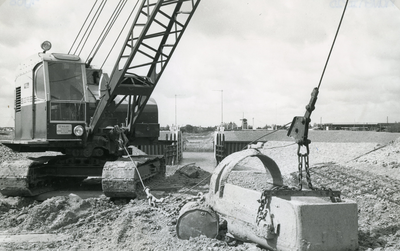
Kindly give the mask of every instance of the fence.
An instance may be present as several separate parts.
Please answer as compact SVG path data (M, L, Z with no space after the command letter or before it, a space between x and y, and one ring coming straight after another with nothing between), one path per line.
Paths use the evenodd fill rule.
M246 148L249 143L251 143L251 141L229 141L225 140L225 136L224 133L218 132L215 133L214 144L214 155L217 162L218 163L219 163L227 156L235 152L241 151L242 150Z
M182 154L183 150L183 140L181 131L161 131L159 139L158 144L150 145L142 145L138 146L139 149L150 155L164 155L165 159L167 165L173 165L177 164L182 160L183 156Z
M218 165L225 157L233 153L246 149L249 144L256 144L260 142L268 142L265 138L259 136L266 133L262 131L257 132L249 131L226 131L222 132L217 130L214 137L214 155ZM253 141L254 138L259 140Z

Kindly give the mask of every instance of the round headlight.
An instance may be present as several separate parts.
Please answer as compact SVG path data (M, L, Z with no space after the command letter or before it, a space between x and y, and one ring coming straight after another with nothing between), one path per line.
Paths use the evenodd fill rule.
M41 45L41 47L43 50L45 52L51 49L52 46L50 42L48 41L44 41Z
M76 125L78 126L75 126L73 131L76 136L82 136L84 132L84 128L80 125Z

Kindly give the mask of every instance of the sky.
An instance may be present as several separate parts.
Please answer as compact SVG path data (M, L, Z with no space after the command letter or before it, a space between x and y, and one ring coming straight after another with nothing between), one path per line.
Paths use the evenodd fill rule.
M313 88L317 87L343 11L345 0L248 0L244 1L220 0L202 0L165 71L153 93L159 109L159 123L163 126L175 124L176 119L178 125L216 126L223 122L240 124L242 118L248 119L249 124L258 127L274 124L285 124L292 121L293 116L303 116ZM371 123L400 122L400 9L391 0L350 0L345 16L322 81L315 111L311 115L312 123ZM40 44L47 39L54 45L50 52L67 53L95 0L0 0L0 110L2 127L14 125L14 88L15 68L26 58L41 51ZM133 5L134 0L125 7L124 16ZM111 7L117 1L109 1ZM85 52L80 57L85 58Z

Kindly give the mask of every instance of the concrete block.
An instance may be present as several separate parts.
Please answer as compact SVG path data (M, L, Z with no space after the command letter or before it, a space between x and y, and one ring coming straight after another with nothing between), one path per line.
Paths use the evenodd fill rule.
M209 201L212 208L226 219L228 223L228 232L238 239L254 242L272 250L293 251L324 251L357 250L358 246L358 228L357 205L354 201L347 200L343 202L334 203L330 201L329 197L299 196L290 196L290 195L278 197L272 196L270 201L269 212L266 218L267 224L263 221L257 226L256 221L258 209L260 205L258 201L261 196L261 192L248 189L227 183L224 187L222 194L217 192L215 195L209 195ZM262 232L263 227L269 228Z

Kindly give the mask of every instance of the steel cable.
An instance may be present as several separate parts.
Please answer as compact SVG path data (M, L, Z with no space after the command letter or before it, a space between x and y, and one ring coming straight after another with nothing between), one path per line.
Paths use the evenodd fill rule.
M93 58L94 58L110 32L116 21L119 17L121 13L127 2L127 0L121 0L115 8L108 21L98 38L96 42L88 56L87 59L86 63L90 63Z
M78 55L80 55L88 40L92 32L94 27L98 20L106 4L107 0L103 0L95 14L89 25L77 48L75 52L75 55L78 50L78 49L82 42L84 42L83 43L79 52ZM86 35L86 39L85 37Z
M87 26L85 31L81 38L79 43L76 47L74 53L75 54L76 54L81 44L87 33L89 29L93 24L93 22L96 16L97 16L100 9L103 4L105 4L105 1L107 0L102 0L102 1L99 6L98 6L96 11L93 15L93 17L92 17L90 22Z
M325 73L329 60L338 35L343 19L347 8L348 2L348 0L346 0L346 3L340 20L335 36L329 52L325 65L323 69L319 83L317 88L319 91L320 86L322 82L323 77Z
M109 27L111 19L114 17L115 13L117 10L118 6L120 6L120 5L123 0L120 0L118 3L116 8L114 8L114 10L107 22L102 31L98 37L92 49L88 55L86 62L87 63L89 58L91 58L92 53L98 48L99 44L98 46L99 41L103 38L105 30Z
M280 131L278 130L279 129L275 130L269 133L265 134L262 136L254 140L245 146L242 150L245 150L247 147L255 142L256 142L260 139L272 134L278 132L276 131ZM290 122L282 126L285 127L293 122Z
M142 186L143 186L143 191L147 190L146 189L146 186L145 186L139 171L135 164L134 163L133 159L132 159L130 154L128 150L125 145L122 144L124 143L119 142L121 147L122 145L127 155L131 162L134 166L134 168L137 173Z
M77 35L68 52L69 55L76 42L86 23L93 10L96 5L98 0L96 0L91 9L85 20L80 29Z
M130 20L133 13L136 8L139 1L140 0L137 0L135 6L133 7L131 12L126 20L126 21L121 30L119 34L115 40L113 45L109 51L100 68L103 68L104 65L108 59L108 58L113 50L116 44L120 37L128 22Z

